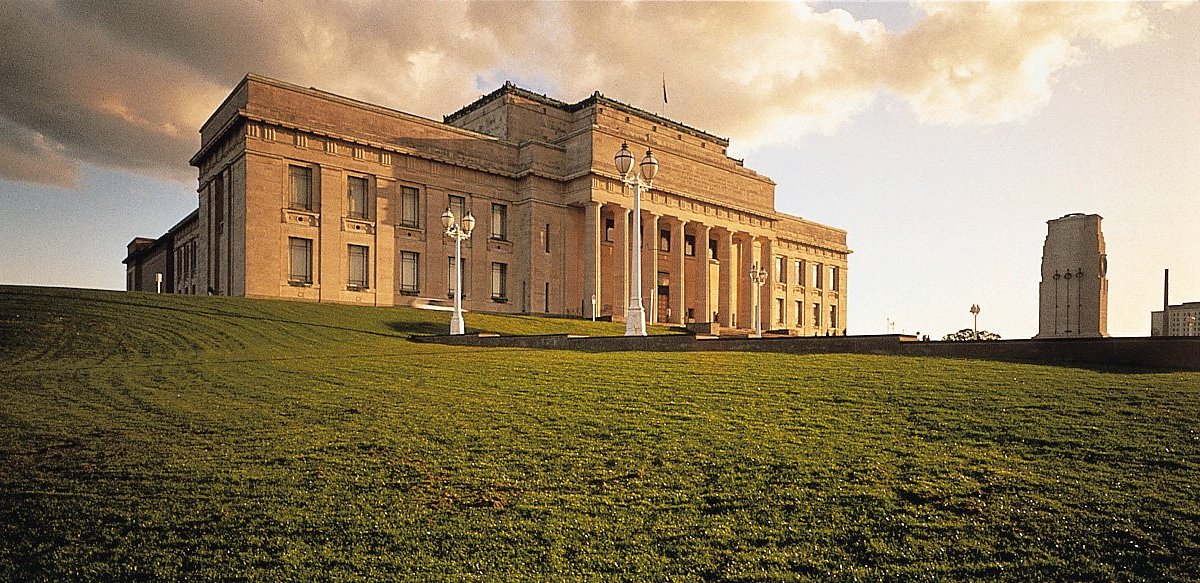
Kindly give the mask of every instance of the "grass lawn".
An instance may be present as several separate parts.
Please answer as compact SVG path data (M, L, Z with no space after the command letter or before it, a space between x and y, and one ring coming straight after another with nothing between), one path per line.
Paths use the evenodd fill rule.
M905 357L716 353L596 353L455 347L412 343L407 336L445 330L449 313L254 300L0 286L0 580L726 580L948 580L1197 580L1200 568L1200 373L1160 373ZM504 333L622 333L623 324L468 314L467 327Z

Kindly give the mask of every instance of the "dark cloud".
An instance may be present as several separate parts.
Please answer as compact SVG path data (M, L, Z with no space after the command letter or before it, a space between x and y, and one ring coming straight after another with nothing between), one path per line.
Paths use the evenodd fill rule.
M895 34L876 21L859 21L840 9L819 13L800 3L439 3L272 1L41 2L29 0L0 4L0 80L0 179L71 185L81 162L188 180L195 174L185 163L198 145L197 128L245 73L255 72L436 118L486 92L476 81L499 82L505 76L537 81L570 101L596 91L661 113L661 75L666 75L672 94L668 116L742 142L763 142L834 129L886 89L908 101L922 120L939 123L997 122L1027 117L1048 100L1056 72L1081 60L1085 46L1116 47L1143 39L1150 27L1139 5L1120 3L951 3L926 6L926 16L907 32Z

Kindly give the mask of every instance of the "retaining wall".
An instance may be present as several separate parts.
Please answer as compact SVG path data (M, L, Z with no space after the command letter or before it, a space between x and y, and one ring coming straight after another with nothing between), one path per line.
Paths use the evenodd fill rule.
M912 336L896 335L813 337L709 338L680 334L676 335L637 337L585 337L565 335L521 336L466 335L413 337L414 341L466 346L509 347L600 352L617 351L641 351L658 352L703 351L773 352L803 354L818 353L847 353L961 358L1031 362L1044 364L1105 365L1200 370L1200 337L1150 337L981 341L963 342L921 342Z

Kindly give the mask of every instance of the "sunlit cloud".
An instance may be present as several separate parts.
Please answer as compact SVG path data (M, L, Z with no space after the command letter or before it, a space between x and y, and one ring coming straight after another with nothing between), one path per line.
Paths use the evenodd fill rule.
M254 72L438 119L480 95L479 80L533 80L564 101L582 99L595 91L749 145L797 140L813 133L833 133L887 91L909 105L919 121L937 124L992 124L1027 119L1051 101L1061 71L1086 62L1090 53L1140 43L1152 34L1149 12L1170 17L1158 7L1122 2L977 3L973 2L919 4L921 18L908 30L896 32L837 8L820 12L804 3L396 3L388 1L338 4L307 0L292 2L8 2L0 10L6 31L0 38L0 73L9 88L0 97L0 118L7 120L0 144L0 179L71 185L81 162L188 180L196 175L185 163L198 146L197 128L245 73ZM26 157L37 150L51 153L35 165ZM669 84L671 103L662 104L662 78Z

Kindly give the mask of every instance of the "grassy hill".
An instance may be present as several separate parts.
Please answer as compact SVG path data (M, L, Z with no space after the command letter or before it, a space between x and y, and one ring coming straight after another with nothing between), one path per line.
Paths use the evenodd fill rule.
M236 299L0 286L0 580L529 580L1195 580L1200 564L1200 373L1150 373L971 361L851 355L588 353L436 346L409 342L407 336L445 330L448 313ZM621 333L621 324L469 314L468 327L505 333Z

